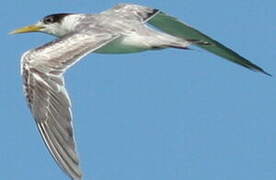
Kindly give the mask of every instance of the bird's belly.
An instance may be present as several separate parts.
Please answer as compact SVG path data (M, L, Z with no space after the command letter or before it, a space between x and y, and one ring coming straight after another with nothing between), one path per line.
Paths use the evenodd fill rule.
M114 40L106 45L95 51L95 53L132 53L139 52L151 49L151 46L150 46L144 41L142 37L125 37Z

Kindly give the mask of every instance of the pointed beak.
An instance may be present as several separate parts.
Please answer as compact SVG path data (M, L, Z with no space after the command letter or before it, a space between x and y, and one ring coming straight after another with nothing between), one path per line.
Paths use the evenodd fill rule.
M43 27L38 25L29 25L31 26L26 26L15 30L10 32L9 34L17 34L21 33L36 32L40 32L41 29L43 29Z

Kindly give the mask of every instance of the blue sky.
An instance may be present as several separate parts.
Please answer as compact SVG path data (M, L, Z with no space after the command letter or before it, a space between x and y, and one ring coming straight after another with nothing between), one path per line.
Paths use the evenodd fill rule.
M275 76L271 78L260 73L252 72L240 66L230 63L203 50L195 48L191 51L176 50L172 49L125 55L107 55L91 54L67 72L65 76L67 85L73 104L74 121L80 157L85 179L102 180L151 180L155 179L162 180L245 180L276 179L276 132L276 110L276 91L275 10L276 1L242 0L223 1L219 0L202 1L198 0L175 0L167 1L154 0L150 1L127 1L157 8L175 16L233 49ZM6 33L16 28L36 22L45 15L60 12L78 12L95 13L107 9L120 2L114 0L104 1L80 0L39 1L32 0L23 1L2 1L0 27L2 54L0 70L0 90L2 123L0 134L2 145L0 149L1 179L14 180L22 179L35 180L57 179L62 180L68 179L56 165L46 149L37 130L22 93L20 71L20 58L22 53L29 49L50 41L54 38L40 33L11 36Z

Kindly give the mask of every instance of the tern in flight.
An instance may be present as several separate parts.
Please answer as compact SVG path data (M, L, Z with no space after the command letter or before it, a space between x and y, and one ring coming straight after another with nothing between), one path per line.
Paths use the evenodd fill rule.
M23 54L21 61L21 71L24 81L24 91L30 108L40 133L49 151L57 163L72 179L77 180L83 179L75 143L72 122L71 104L70 99L65 88L65 84L63 75L66 71L83 57L93 52L110 54L115 53L130 53L168 48L188 49L188 46L193 45L197 46L226 59L249 69L270 75L261 68L213 39L190 26L167 14L159 10L132 4L120 4L110 9L97 14L88 14L66 13L48 15L34 25L24 27L11 32L13 34L31 32L41 32L56 36L57 39L42 46L28 51Z

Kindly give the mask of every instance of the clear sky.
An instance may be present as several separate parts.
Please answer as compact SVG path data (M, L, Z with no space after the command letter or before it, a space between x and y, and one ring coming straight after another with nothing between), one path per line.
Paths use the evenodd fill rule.
M163 1L157 0L145 1L129 1L130 2L157 8L175 16L226 45L265 69L274 76L272 78L259 73L252 72L198 48L188 51L171 49L125 55L108 55L90 54L65 74L67 88L72 99L76 137L85 180L247 180L276 180L276 79L276 62L275 39L276 29L275 12L276 0L233 0L229 1L213 0L177 0ZM1 142L0 155L0 177L4 180L47 180L51 179L64 180L69 179L56 165L43 143L25 101L21 87L20 66L20 56L27 50L50 41L53 37L39 33L11 36L6 33L16 28L34 23L44 16L52 13L67 12L95 13L107 9L120 2L113 0L94 1L90 0L70 0L40 1L34 0L22 1L10 0L1 2L0 20L1 52L0 81L1 117L0 138Z

